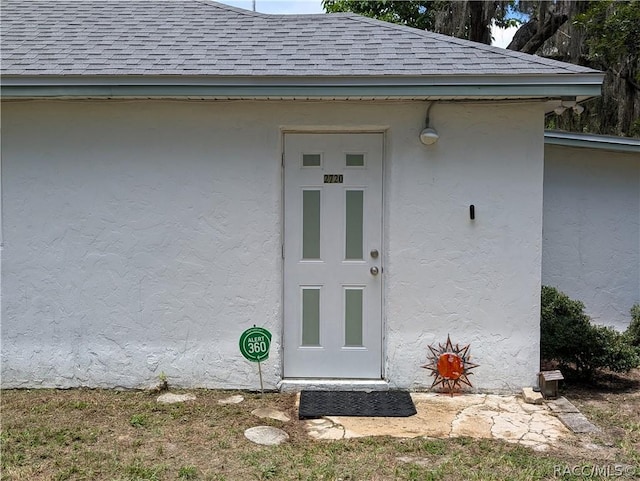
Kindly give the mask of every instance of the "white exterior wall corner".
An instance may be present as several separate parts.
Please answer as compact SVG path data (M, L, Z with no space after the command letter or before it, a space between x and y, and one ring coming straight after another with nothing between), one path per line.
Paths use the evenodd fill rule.
M444 344L449 333L452 342L471 346L472 361L480 365L469 379L481 390L512 391L533 383L539 367L539 329L541 261L543 153L542 108L536 105L459 105L436 104L431 113L432 124L441 136L434 146L426 148L415 141L415 131L398 129L393 135L389 157L388 208L387 320L388 378L401 387L428 388L433 380L421 366L427 363L428 345ZM476 219L470 220L469 205L475 205Z
M432 125L441 133L439 143L427 148L418 141L426 106L425 102L235 102L159 101L61 101L7 102L3 107L2 151L4 246L2 265L2 383L4 387L144 387L155 384L163 371L173 386L254 389L258 386L256 366L242 358L237 345L240 332L256 323L273 332L272 356L263 365L266 387L274 388L281 378L282 298L281 130L332 126L338 130L372 129L386 132L385 187L385 375L394 387L423 388L431 384L425 365L428 345L446 341L447 334L460 345L470 343L474 362L480 364L471 380L480 390L514 390L533 381L539 365L539 299L541 254L543 138L542 105L436 103L431 112ZM476 221L469 221L468 204L476 205Z
M545 148L543 267L543 284L558 288L572 298L583 302L587 313L594 322L624 330L631 323L630 308L640 301L640 161L637 153L561 146L547 144Z

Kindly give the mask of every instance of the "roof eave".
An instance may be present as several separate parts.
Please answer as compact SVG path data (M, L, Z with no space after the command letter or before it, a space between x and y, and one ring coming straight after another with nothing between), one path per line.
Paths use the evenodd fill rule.
M546 130L544 134L545 144L550 145L556 145L565 147L584 148L612 151L640 153L640 139L592 134L579 133L560 131Z
M307 77L207 76L162 75L154 76L3 76L1 94L4 99L17 98L165 98L169 97L206 98L335 98L339 97L350 98L358 97L377 98L422 98L445 97L468 98L548 98L568 96L587 98L600 95L604 74L597 73L579 74L535 75L484 75L388 76L375 77L363 76L311 76Z

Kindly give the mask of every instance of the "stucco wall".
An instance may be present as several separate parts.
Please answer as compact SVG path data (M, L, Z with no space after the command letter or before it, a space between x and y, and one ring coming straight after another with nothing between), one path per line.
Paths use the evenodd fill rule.
M271 357L264 365L266 386L275 387L281 372L282 222L280 153L282 129L307 128L347 130L372 129L386 132L384 281L385 285L385 374L394 387L427 388L432 380L421 366L427 361L427 345L451 339L462 344L471 343L472 359L480 365L472 379L476 388L508 391L533 382L537 370L542 211L542 110L539 106L437 103L431 111L432 125L441 133L438 144L426 148L418 140L426 108L423 102L388 103L140 101L80 102L7 102L3 107L2 163L4 246L2 262L2 382L4 386L148 386L164 371L173 385L237 388L257 388L257 367L241 358L237 346L239 334L254 323L269 328L274 335ZM476 205L476 221L469 220L469 204Z
M583 301L587 312L595 322L624 330L630 322L630 309L634 303L640 302L640 161L637 154L593 149L546 145L545 150L544 219L543 261L543 283L558 288L572 298Z
M491 106L436 105L432 111L433 124L440 134L440 141L429 149L415 143L415 132L400 129L394 138L388 193L389 265L387 278L388 306L388 373L391 380L401 379L416 388L430 386L432 378L425 377L426 370L417 367L426 356L428 344L445 342L448 332L453 343L471 344L472 360L480 365L471 379L477 387L494 390L514 390L533 383L539 366L539 304L541 245L541 222L543 163L542 112L535 107L528 108L512 105L499 108ZM470 221L469 207L475 205L476 220Z

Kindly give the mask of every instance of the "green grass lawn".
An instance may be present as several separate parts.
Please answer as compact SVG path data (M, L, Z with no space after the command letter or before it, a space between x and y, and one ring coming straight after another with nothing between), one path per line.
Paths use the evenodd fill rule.
M6 390L1 393L2 427L0 439L2 443L2 480L369 480L512 480L561 479L640 479L640 397L637 383L629 389L601 391L582 388L565 393L595 424L605 427L601 433L588 439L577 438L553 452L542 453L514 444L484 439L404 439L376 437L334 441L317 441L309 438L302 422L298 421L294 394L269 393L263 396L244 392L245 402L234 405L219 405L217 401L234 393L226 391L195 390L196 401L173 405L162 405L155 402L158 393L134 391L88 390ZM289 434L290 440L281 446L267 447L251 443L242 435L246 428L264 424L280 427ZM270 406L287 412L293 420L286 423L255 418L250 411L262 406ZM627 470L620 477L615 469Z

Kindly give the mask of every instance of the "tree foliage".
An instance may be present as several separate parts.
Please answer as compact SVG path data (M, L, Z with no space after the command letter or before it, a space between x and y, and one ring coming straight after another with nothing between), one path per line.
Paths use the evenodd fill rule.
M513 0L491 1L493 2L479 1L421 0L379 0L375 1L359 0L323 0L323 6L327 12L351 12L385 21L404 25L488 44L491 43L491 27L492 21L502 27L516 25L515 21L507 18L509 10L517 2Z
M537 0L461 1L437 0L322 0L326 12L352 12L378 19L479 42L491 44L491 24L503 27L519 23L513 18L519 16L527 20L518 29L508 49L535 54L606 71L602 97L585 103L585 112L579 116L568 109L561 117L551 113L547 118L547 127L574 131L640 137L640 0L616 1Z
M330 13L345 12L352 12L361 15L389 22L408 26L424 30L434 30L434 10L429 7L432 1L422 0L415 1L393 0L370 1L366 0L323 0L322 4L326 11Z
M568 19L569 2L565 0L546 1L504 0L489 1L471 0L373 0L323 0L323 6L327 12L351 12L381 20L405 25L487 44L491 44L491 29L492 23L502 28L516 25L520 22L513 18L513 14L522 14L530 19L521 30L518 38L520 43L513 43L512 49L521 50L525 47L533 53L542 42L556 31L562 23Z
M544 46L540 54L549 57L598 69L606 72L603 85L602 96L585 103L585 112L579 116L569 110L561 116L548 116L547 126L573 131L636 137L640 137L640 2L636 0L628 1L610 1L577 2L578 10L573 20L561 29L558 36Z

